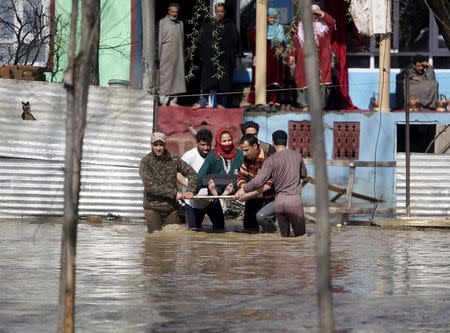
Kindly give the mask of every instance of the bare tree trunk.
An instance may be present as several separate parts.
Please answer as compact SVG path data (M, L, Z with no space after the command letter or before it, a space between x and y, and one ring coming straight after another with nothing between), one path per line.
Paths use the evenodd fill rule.
M65 87L67 91L66 145L64 219L62 241L59 310L58 332L74 332L75 287L76 267L76 248L78 209L80 186L80 174L82 154L82 146L86 119L87 103L89 84L89 74L91 63L93 35L95 34L96 26L99 22L95 13L95 5L98 0L82 0L82 27L81 40L78 55L74 58L75 50L76 25L78 13L78 0L72 0L71 27L68 50L69 62L64 78Z
M64 75L65 86L67 91L66 132L65 183L64 184L65 191L64 202L64 215L63 230L61 246L61 260L60 277L59 300L59 309L58 332L74 332L74 313L75 261L74 261L76 246L76 230L77 226L76 221L74 203L72 185L72 168L73 164L72 155L72 121L75 105L74 106L75 94L73 88L73 83L74 77L73 73L74 67L74 58L76 43L76 31L78 15L78 0L72 0L72 5L70 27L70 32L68 46L68 67Z
M448 49L450 46L450 0L425 0L425 2L432 11L436 19L437 24L442 35L445 41Z
M317 220L316 225L317 234L316 239L317 265L317 283L319 299L319 311L320 333L329 333L334 332L334 319L332 293L330 258L330 233L329 218L328 195L328 187L323 130L322 111L318 70L317 51L315 45L313 32L311 8L311 0L302 0L300 6L300 12L304 29L305 40L303 49L305 70L308 83L308 93L311 114L313 154L315 175L317 179L315 195L316 215Z
M155 1L151 0L142 0L141 4L142 10L143 36L143 56L144 72L142 85L144 90L148 90L154 87L154 74L155 52Z

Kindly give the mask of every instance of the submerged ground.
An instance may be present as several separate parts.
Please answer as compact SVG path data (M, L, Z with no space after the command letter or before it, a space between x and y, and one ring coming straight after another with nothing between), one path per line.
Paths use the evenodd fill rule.
M318 316L314 244L315 232L313 223L307 225L307 237L283 239L276 235L263 234L255 235L231 231L221 234L188 231L179 226L148 235L143 224L104 224L98 227L80 223L77 253L76 326L77 332L317 332ZM332 259L334 302L337 329L341 332L448 332L450 301L450 232L446 230L397 230L358 226L332 228ZM0 222L0 332L56 332L59 279L61 225L53 223L36 224L13 221Z

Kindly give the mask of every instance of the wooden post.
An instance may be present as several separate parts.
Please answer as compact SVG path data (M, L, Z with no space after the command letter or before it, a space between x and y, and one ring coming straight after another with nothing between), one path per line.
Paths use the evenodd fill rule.
M151 0L141 0L142 14L143 36L143 56L144 72L142 81L143 89L148 90L154 87L154 73L155 51L155 1Z
M391 40L391 33L387 33L380 36L379 57L379 110L390 112L390 74L391 66L390 62ZM391 17L391 0L386 0L386 10L388 11L386 17L389 18Z
M349 171L348 182L346 192L347 201L346 208L345 212L342 217L342 224L347 226L348 222L349 216L351 209L351 203L353 192L354 183L356 167L354 163L352 161L349 166Z
M322 105L321 100L317 53L313 32L311 4L311 0L301 0L301 16L303 24L305 40L303 49L305 62L304 64L309 90L309 95L311 118L312 142L314 165L314 171L317 182L315 194L316 216L317 221L316 226L317 234L316 238L317 266L317 285L319 301L319 325L321 333L330 333L334 332L334 319L332 293L330 254L330 234L327 173L325 156L324 131L322 116Z
M255 71L256 72L252 74L255 75L255 103L266 105L266 86L267 56L267 10L268 4L267 0L257 0L256 3L256 52L255 59L256 57Z

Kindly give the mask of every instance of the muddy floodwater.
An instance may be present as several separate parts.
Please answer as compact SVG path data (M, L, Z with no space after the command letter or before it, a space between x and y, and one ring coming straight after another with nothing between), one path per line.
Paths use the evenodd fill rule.
M275 235L262 234L258 235L229 232L220 234L186 231L181 228L172 228L148 235L143 224L124 225L106 224L100 227L80 223L77 252L76 313L76 332L318 332L318 315L314 245L315 239L314 224L307 224L308 237L282 239ZM337 332L450 332L450 232L446 230L396 230L371 227L354 226L332 228L332 259L334 308ZM35 224L7 221L0 224L0 332L55 332L58 318L57 310L59 279L61 224Z

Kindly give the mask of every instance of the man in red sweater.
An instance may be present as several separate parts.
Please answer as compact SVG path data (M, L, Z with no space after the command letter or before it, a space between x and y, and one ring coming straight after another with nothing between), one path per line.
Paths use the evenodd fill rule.
M263 187L270 178L272 180L275 191L275 211L280 231L282 237L290 237L290 226L292 226L294 237L300 236L305 234L305 220L301 196L302 181L307 175L306 167L301 154L297 151L287 149L287 133L281 130L277 130L272 134L273 142L276 152L265 161L258 173L253 179L242 187L236 194L237 198Z
M257 137L252 134L245 134L240 141L240 146L244 156L244 160L238 172L237 179L237 187L240 189L255 177L263 165L264 161L268 158L268 153L263 150L260 146ZM240 197L241 200L245 200L245 204L243 224L245 231L252 232L259 232L259 224L257 220L257 212L265 205L274 199L274 193L271 180L268 180L263 187L262 191L266 191L262 194L258 191L254 191L245 195Z

